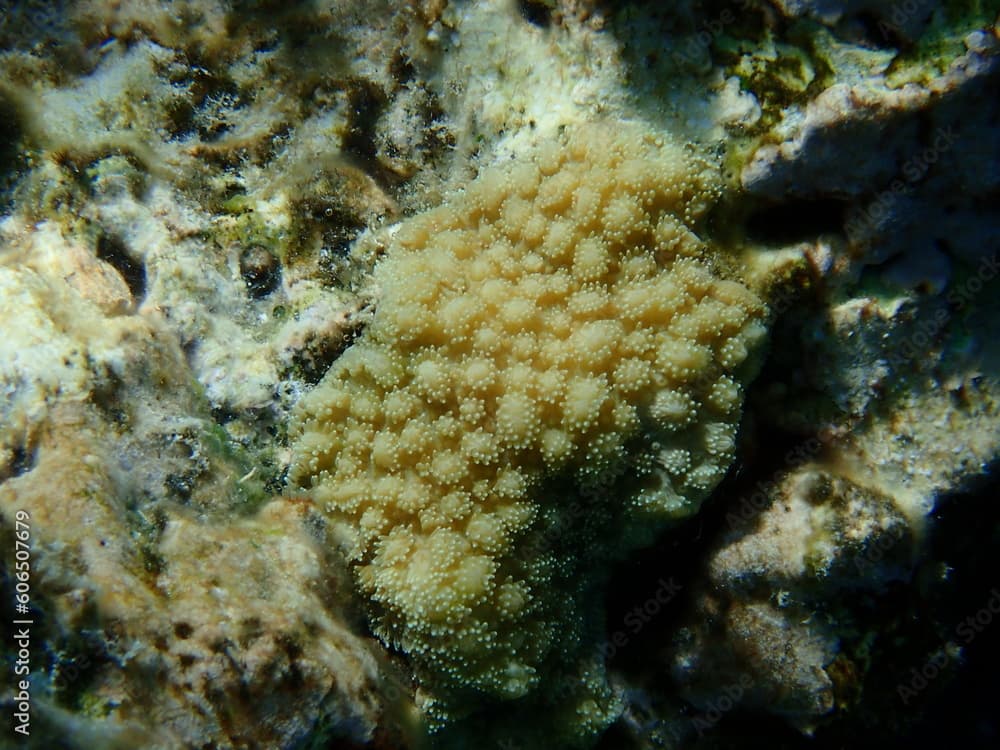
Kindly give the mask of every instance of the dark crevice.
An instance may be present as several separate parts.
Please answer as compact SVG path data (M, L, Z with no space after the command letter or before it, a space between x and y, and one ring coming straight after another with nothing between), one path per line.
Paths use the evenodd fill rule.
M420 114L427 126L423 130L423 136L419 145L422 150L429 155L430 163L437 164L441 156L448 153L456 146L456 140L453 132L447 128L438 126L447 122L447 115L437 95L429 91L427 98L423 103Z
M844 201L833 199L818 199L816 200L795 200L784 203L764 207L751 214L746 222L746 230L747 238L758 243L772 245L786 245L798 242L813 240L824 234L843 233L847 205Z
M855 17L865 36L865 41L874 47L889 48L903 50L912 46L909 40L900 33L899 29L892 25L883 21L871 12L861 12Z
M253 245L246 248L241 252L239 262L241 275L246 285L249 294L252 299L260 299L269 295L279 286L282 276L280 260L265 248L258 245Z
M302 379L311 385L319 383L331 365L361 334L366 326L361 320L357 320L354 325L346 329L341 336L332 338L314 339L293 358L293 364Z
M219 405L211 409L212 420L217 424L223 426L231 422L239 416L237 412L228 406L223 406Z
M377 148L375 140L376 125L388 100L386 94L377 85L362 79L352 79L344 83L347 100L347 126L342 141L344 151L361 159L366 163L375 163Z
M7 213L10 209L12 204L12 189L24 165L24 155L21 148L23 135L19 126L15 108L0 97L0 215Z
M37 459L35 446L28 444L15 446L12 451L12 458L6 466L0 467L0 483L12 478L20 476L30 471L35 467Z
M91 403L98 408L106 420L120 429L128 429L132 419L128 409L128 400L124 397L125 383L111 368L105 367L98 368L94 365L97 372L90 398Z
M196 128L194 123L195 107L190 101L180 100L168 104L166 110L167 121L166 130L172 140L180 140L194 132Z
M114 267L122 276L137 304L142 300L146 292L146 271L144 265L132 258L124 242L118 238L108 235L103 235L98 238L96 251L98 258Z
M417 76L417 72L410 59L401 51L395 54L390 62L390 73L395 81L399 84L404 84L415 80Z
M768 428L766 441L754 433L743 438L742 443L760 446L755 454L744 450L744 458L749 464L736 462L699 513L673 527L654 545L638 551L614 568L606 600L607 624L606 654L612 667L639 674L649 670L649 661L662 646L664 633L672 631L682 616L691 611L694 584L701 578L707 553L730 523L733 503L726 500L748 498L753 494L762 478L773 480L790 467L787 457L804 442L800 438ZM652 600L656 600L655 612L636 610ZM664 591L670 596L656 597ZM614 643L615 634L623 636Z
M519 0L518 5L519 14L529 23L540 28L546 28L551 24L552 18L552 10L550 6L542 0Z

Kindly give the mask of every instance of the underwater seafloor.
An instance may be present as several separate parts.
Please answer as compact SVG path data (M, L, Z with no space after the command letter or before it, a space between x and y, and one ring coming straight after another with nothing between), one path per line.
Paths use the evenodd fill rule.
M2 748L130 749L695 748L996 747L1000 579L1000 7L998 0L682 0L666 3L607 0L173 0L0 0L0 590Z

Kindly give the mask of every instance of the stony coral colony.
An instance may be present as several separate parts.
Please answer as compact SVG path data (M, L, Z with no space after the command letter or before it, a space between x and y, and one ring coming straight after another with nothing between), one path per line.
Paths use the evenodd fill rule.
M358 584L372 604L377 632L413 657L426 695L443 717L462 712L462 700L519 697L536 687L553 660L571 660L581 649L578 621L588 567L628 551L644 531L691 512L725 473L733 453L748 355L763 337L765 305L739 278L719 271L718 254L692 231L718 192L711 165L640 125L582 125L562 141L540 146L528 157L489 168L447 203L403 222L375 274L383 293L372 324L301 404L296 427L294 481L311 488L329 516L347 529ZM573 544L537 544L541 528L558 527L560 539L576 537ZM567 516L566 507L576 497L587 497L587 519Z

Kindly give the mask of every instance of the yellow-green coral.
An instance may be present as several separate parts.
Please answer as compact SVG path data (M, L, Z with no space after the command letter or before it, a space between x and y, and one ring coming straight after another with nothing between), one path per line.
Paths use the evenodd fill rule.
M585 641L580 608L593 608L600 567L676 516L689 513L724 474L732 455L741 402L740 367L763 333L761 301L742 282L721 276L715 254L690 230L716 193L707 164L639 126L583 126L563 143L547 145L525 159L489 169L449 202L403 223L376 273L383 295L372 325L304 400L298 417L294 481L313 487L318 503L347 529L358 582L373 606L378 633L412 656L437 716L454 717L486 697L510 699L526 695L560 663L579 661ZM574 719L589 733L610 718L584 696Z

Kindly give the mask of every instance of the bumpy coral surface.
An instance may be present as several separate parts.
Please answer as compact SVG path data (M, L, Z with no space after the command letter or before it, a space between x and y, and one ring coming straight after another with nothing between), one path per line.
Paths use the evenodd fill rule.
M731 459L740 409L742 365L763 333L764 304L742 283L721 273L717 256L689 229L713 197L709 169L678 147L637 127L590 126L528 158L489 169L450 202L403 223L376 274L384 292L372 325L303 402L299 419L294 480L315 487L316 499L335 518L345 521L360 586L374 604L380 634L409 653L423 671L425 687L448 715L462 698L522 697L544 677L547 663L580 648L581 566L638 544L667 519L691 512L723 475Z

